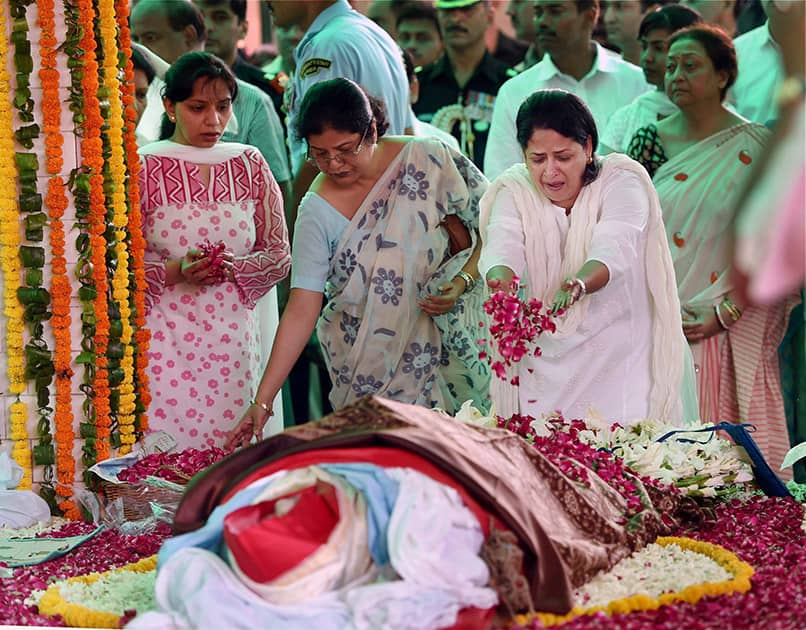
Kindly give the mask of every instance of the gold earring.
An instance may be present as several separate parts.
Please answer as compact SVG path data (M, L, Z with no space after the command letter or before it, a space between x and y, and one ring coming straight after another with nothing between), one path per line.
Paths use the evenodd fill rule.
M590 164L593 162L593 159L591 154L589 157L588 155L587 163Z
M176 122L176 117L173 115L169 115L169 120L174 123Z

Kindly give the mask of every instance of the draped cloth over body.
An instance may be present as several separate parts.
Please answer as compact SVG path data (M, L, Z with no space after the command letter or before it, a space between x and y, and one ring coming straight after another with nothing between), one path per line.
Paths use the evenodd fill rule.
M534 413L529 404L534 403L546 414L557 408L547 400L529 401L525 398L550 397L549 379L568 381L563 400L551 400L567 412L581 414L588 412L578 404L585 399L596 412L614 421L635 420L647 417L669 420L691 420L695 407L691 378L684 379L684 369L690 361L681 332L681 320L671 259L662 224L660 206L650 180L643 168L636 162L618 153L603 157L598 178L583 187L567 219L562 212L567 232L561 232L557 209L533 183L525 164L514 165L493 182L481 202L481 235L485 245L479 267L483 272L498 264L494 255L487 257L488 243L501 236L490 231L491 219L495 219L496 228L520 238L525 252L526 299L534 297L549 306L564 278L575 275L592 254L592 240L607 244L612 256L620 261L618 275L612 270L609 285L576 304L557 320L557 333L544 335L537 342L543 349L543 358L526 357L518 366L521 390L497 378L491 380L491 397L498 414L506 417L514 413ZM607 196L629 182L636 187L639 201L648 211L641 225L635 217L604 217ZM492 216L498 195L508 195L515 210L503 220ZM612 390L628 387L632 390L614 399ZM606 357L613 363L597 366L600 357ZM624 410L630 410L632 417L623 417ZM530 383L538 394L530 394Z
M520 437L505 430L465 425L424 408L372 397L359 401L321 420L297 427L240 451L213 466L192 481L175 516L174 533L179 534L200 529L214 509L237 491L277 471L318 462L358 461L368 453L390 453L376 456L375 463L384 466L413 466L439 481L456 487L466 505L477 514L486 537L492 537L493 525L513 532L524 554L522 567L533 604L540 610L565 614L572 606L572 590L664 532L658 505L648 507L638 528L629 528L623 518L627 501L595 475L589 475L585 485L571 478ZM672 504L662 507L671 512ZM399 461L409 455L405 464Z
M150 410L150 427L170 432L178 441L178 448L220 445L254 393L262 367L258 350L260 342L256 305L287 273L290 265L289 247L280 190L263 157L252 147L235 143L223 143L207 149L163 141L141 148L140 186L144 236L146 240L145 267L147 283L147 325L152 331L149 355L149 377L154 398ZM183 258L187 252L205 242L223 241L234 255L233 281L215 285L166 284L166 260ZM199 165L209 166L209 180L204 182Z
M478 406L485 406L490 371L478 358L477 338L482 317L483 291L481 285L461 296L451 312L433 318L421 310L418 301L428 294L439 295L438 286L449 282L463 268L477 242L478 202L486 187L486 180L468 159L436 140L420 139L409 141L377 181L343 233L331 260L326 291L327 302L316 328L333 383L331 401L335 409L366 395L378 394L396 400L454 410L471 397ZM451 258L447 232L440 224L453 213L470 229L472 245Z
M733 289L730 265L733 253L732 222L737 202L752 172L752 164L759 159L771 134L763 126L744 122L717 133L676 155L657 170L654 179L661 202L676 274L681 306L713 308ZM778 470L789 445L781 389L777 349L785 331L793 299L771 306L753 306L745 309L742 318L729 329L691 346L697 366L701 416L704 421L714 422L724 420L753 423L759 428L754 438L774 469Z

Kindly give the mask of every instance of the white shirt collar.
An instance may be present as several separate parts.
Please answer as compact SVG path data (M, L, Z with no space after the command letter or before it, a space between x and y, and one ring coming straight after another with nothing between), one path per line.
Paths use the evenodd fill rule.
M599 72L611 73L619 71L620 59L615 55L610 53L597 42L593 42L595 49L595 58L591 69L582 80ZM550 53L546 53L541 61L535 65L536 71L535 70L536 78L542 80L547 80L559 75L564 75L553 62Z

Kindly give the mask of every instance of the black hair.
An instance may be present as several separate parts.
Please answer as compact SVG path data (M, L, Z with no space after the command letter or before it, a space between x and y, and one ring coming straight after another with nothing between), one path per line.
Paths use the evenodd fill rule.
M639 39L645 38L651 31L660 29L668 31L671 34L681 29L695 24L699 24L703 22L701 14L697 11L688 6L679 4L673 4L660 7L649 13L642 20L639 29Z
M224 4L228 4L231 11L237 18L239 22L243 22L246 18L246 0L197 0L203 5L208 6L212 6Z
M133 68L141 70L146 76L148 84L151 84L156 74L152 65L145 55L137 48L133 46L131 50L131 57Z
M206 29L204 17L201 11L193 2L185 1L176 1L166 2L159 0L143 0L142 5L150 9L157 8L163 12L172 30L177 32L182 30L189 25L195 28L199 41L203 42L206 38Z
M401 52L408 82L410 85L416 75L415 66L411 55L406 49L400 48Z
M650 8L654 6L658 8L661 6L673 4L677 4L678 0L640 0L640 9L641 13L646 13Z
M578 13L594 8L597 14L598 14L600 10L600 0L575 0Z
M516 119L517 140L524 151L531 137L536 129L549 129L575 141L585 147L589 138L594 152L598 144L598 133L593 116L586 104L577 96L567 91L558 89L543 89L532 93L520 106ZM583 177L583 186L591 183L597 177L600 167L597 159L586 165Z
M178 103L186 100L192 95L195 83L199 79L205 79L209 81L221 79L229 89L233 103L238 95L238 87L236 79L228 65L216 56L203 52L191 52L183 55L173 63L167 71L164 78L165 84L162 91L162 97L174 103ZM175 130L175 123L168 120L167 113L163 113L160 131L160 139L171 138Z
M306 140L311 136L322 133L326 128L353 133L363 134L374 120L376 124L377 138L382 137L389 127L383 102L367 93L362 86L349 79L341 77L313 84L306 92L299 107L299 111L296 121L295 135L299 141Z
M701 44L717 72L726 72L727 80L725 85L719 93L723 101L728 90L734 83L738 74L738 67L736 51L731 38L722 28L707 24L699 24L701 25L690 26L677 31L668 40L669 48L675 42L686 39L695 41Z
M411 20L423 20L430 21L433 25L440 39L441 35L436 9L431 5L421 2L412 2L405 5L400 11L397 16L396 27L399 28L401 22Z

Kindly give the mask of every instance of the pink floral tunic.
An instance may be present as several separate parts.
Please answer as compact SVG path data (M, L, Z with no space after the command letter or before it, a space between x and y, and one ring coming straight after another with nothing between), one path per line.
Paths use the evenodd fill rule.
M147 299L147 324L153 333L148 357L150 384L153 399L149 412L150 429L163 430L175 436L179 449L221 445L254 394L263 368L259 364L259 329L254 310L255 303L289 272L290 262L289 246L280 190L261 154L247 145L226 144L203 150L166 141L147 146L141 153L140 181L146 251ZM198 286L185 283L166 286L165 260L180 258L206 240L215 243L222 240L235 255L234 281L212 286ZM202 180L198 164L210 165L209 184Z

